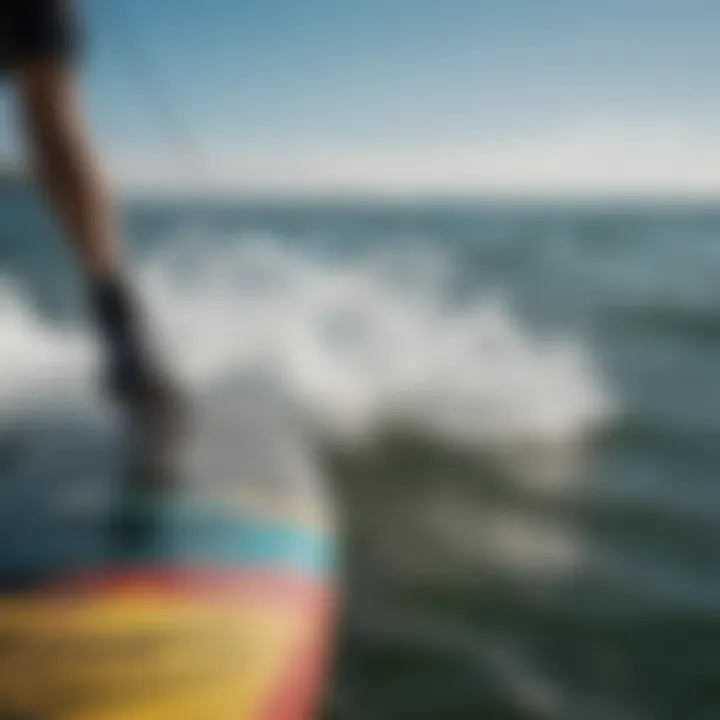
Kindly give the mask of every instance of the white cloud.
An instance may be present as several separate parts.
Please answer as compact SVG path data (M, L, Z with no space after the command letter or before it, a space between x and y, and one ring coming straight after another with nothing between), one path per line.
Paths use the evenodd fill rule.
M402 144L336 144L326 143L262 146L219 145L209 150L200 164L186 161L186 155L134 149L111 155L112 174L120 186L140 190L191 190L256 193L342 193L361 192L394 194L472 192L514 195L671 194L720 194L720 133L687 126L635 122L603 123L596 122L541 136L468 143L451 142L418 145Z

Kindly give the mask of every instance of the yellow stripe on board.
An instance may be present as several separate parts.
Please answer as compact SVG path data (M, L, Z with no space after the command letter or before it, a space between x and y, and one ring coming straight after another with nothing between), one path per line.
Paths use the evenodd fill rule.
M26 604L0 601L0 716L19 714L68 720L190 720L258 717L278 687L291 659L315 630L300 609L263 607L257 602L239 601L239 606L178 599L130 598Z

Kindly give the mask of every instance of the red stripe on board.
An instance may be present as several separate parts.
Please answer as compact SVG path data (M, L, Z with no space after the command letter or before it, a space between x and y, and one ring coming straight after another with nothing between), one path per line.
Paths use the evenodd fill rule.
M161 596L176 595L184 597L211 597L217 600L225 598L236 600L239 596L250 599L288 598L294 603L303 602L326 605L332 597L331 584L289 572L257 571L238 571L230 572L225 568L216 570L205 568L165 568L145 569L115 570L71 577L50 585L46 590L53 594L80 595L110 594L114 596Z

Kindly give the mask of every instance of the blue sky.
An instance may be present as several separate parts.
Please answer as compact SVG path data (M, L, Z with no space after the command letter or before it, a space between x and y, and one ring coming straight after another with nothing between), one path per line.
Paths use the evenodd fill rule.
M720 42L720 3L712 0L262 0L84 0L89 44L86 67L87 95L97 139L122 181L185 185L203 178L221 185L404 187L519 190L625 189L720 190L720 173L714 169L720 158Z

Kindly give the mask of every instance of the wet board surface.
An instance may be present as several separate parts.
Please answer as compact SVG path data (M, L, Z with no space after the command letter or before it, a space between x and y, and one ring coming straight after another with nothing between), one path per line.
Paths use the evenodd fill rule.
M235 718L309 718L319 695L330 642L333 599L334 545L322 480L303 442L290 432L277 410L248 394L199 402L186 441L176 451L174 486L150 493L128 481L128 435L114 423L57 417L25 422L8 451L14 453L13 471L0 490L0 718Z

